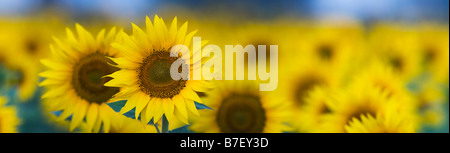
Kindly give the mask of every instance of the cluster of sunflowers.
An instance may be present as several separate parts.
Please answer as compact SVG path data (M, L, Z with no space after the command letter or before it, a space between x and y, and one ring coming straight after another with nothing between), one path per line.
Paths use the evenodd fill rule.
M13 105L20 101L25 102L36 95L41 98L45 116L54 123L73 132L99 132L110 133L155 132L266 133L296 132L329 133L343 132L354 133L405 133L420 132L427 126L440 127L445 120L445 109L448 105L449 57L449 27L437 24L404 25L397 23L380 23L368 27L355 23L327 23L282 21L241 24L235 24L218 21L193 21L197 30L188 30L188 21L179 26L176 16L167 27L163 19L155 15L153 20L147 17L143 27L133 24L130 30L117 27L102 29L96 33L90 32L78 23L74 28L65 28L65 36L59 32L63 24L58 22L32 23L28 21L0 21L0 86L2 95L13 93L10 100L0 97L0 132L17 132L17 127L21 122ZM201 47L212 43L222 47L226 45L278 45L279 84L275 91L259 91L260 80L173 80L170 75L170 65L179 58L190 61L182 64L192 70L197 68L192 63L201 62L191 56L170 57L170 51L173 46L180 44L191 47L193 36L202 36ZM244 67L258 62L247 60ZM190 48L191 55L201 53ZM36 92L41 86L45 93Z

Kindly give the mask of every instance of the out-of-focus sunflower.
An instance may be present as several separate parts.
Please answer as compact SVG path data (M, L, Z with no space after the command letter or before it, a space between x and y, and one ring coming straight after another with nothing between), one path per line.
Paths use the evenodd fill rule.
M303 122L304 118L299 116L302 116L303 107L306 105L306 100L309 96L311 91L316 87L320 87L326 90L331 90L340 86L341 80L341 75L339 71L333 69L328 65L313 59L300 61L293 59L282 59L280 65L284 65L280 68L279 77L279 85L275 92L279 93L280 97L284 97L287 101L293 103L292 107L295 109L295 113L292 124L300 132L307 132L302 130L308 129Z
M421 83L420 90L415 93L415 97L417 101L417 110L416 110L420 117L420 121L421 125L436 127L440 126L444 123L445 119L445 110L444 106L445 96L438 84L435 80L429 80Z
M37 78L40 67L36 64L36 60L18 49L21 45L17 44L18 40L16 40L18 30L14 27L12 23L10 23L1 27L6 29L0 29L1 34L0 39L0 63L5 67L12 72L10 77L6 80L7 86L17 86L17 95L20 99L20 101L27 101L32 96L35 91L37 87Z
M278 133L291 130L286 123L291 116L291 112L289 107L289 103L284 102L279 96L275 97L271 92L260 92L256 81L218 81L215 89L206 93L206 97L203 98L204 104L213 109L205 109L199 110L201 116L193 119L192 124L188 127L193 131L197 132L216 133Z
M371 87L376 88L386 93L388 97L394 97L404 99L412 99L412 94L407 88L407 82L403 80L397 75L395 73L392 67L378 62L373 62L375 63L370 63L366 64L367 69L361 71L357 74L352 77L352 84L366 85ZM412 101L409 100L405 101L411 103L405 103L405 106L410 106L410 110L416 109L417 104ZM401 100L400 102L406 102Z
M38 75L44 77L44 81L40 83L40 86L45 86L47 90L42 96L45 105L49 111L63 111L59 118L63 120L72 115L69 131L72 131L85 120L89 130L96 132L100 130L101 124L104 132L109 132L111 119L109 117L115 112L106 104L114 94L118 93L120 89L115 87L106 87L102 85L111 79L102 77L119 69L108 64L112 61L107 57L114 57L120 54L109 45L121 38L115 34L119 31L113 28L108 32L102 30L94 37L80 25L76 23L77 38L69 28L66 28L67 38L62 40L58 38L54 37L55 45L51 45L52 57L41 61L48 69Z
M448 26L436 25L425 25L420 27L419 32L420 44L419 55L420 53L422 62L425 66L425 70L430 72L435 80L440 83L446 83L448 86L449 76L449 35Z
M379 115L375 117L374 117L370 115L365 116L363 115L360 120L353 118L353 119L349 124L345 126L345 129L347 133L415 133L416 129L414 123L409 121L407 117L398 114L391 111L392 112L388 112L383 116Z
M329 103L331 99L330 95L334 93L332 92L335 92L328 88L315 87L314 89L310 90L310 94L305 99L305 103L299 112L295 113L299 115L296 116L298 119L294 121L298 128L299 128L298 131L303 132L315 132L317 127L321 124L322 120L322 116L332 113L330 109L329 107L328 109L327 103Z
M20 101L25 101L32 97L35 92L37 88L38 82L38 78L39 68L33 60L19 53L16 53L14 57L12 57L16 59L10 61L10 69L15 72L15 74L18 76L12 79L14 85L17 85L17 96L19 97Z
M15 24L13 29L11 29L13 34L9 35L12 36L10 40L11 41L11 45L15 46L15 52L22 52L23 56L28 56L32 61L36 63L35 65L39 67L39 60L46 58L51 54L48 48L48 44L51 43L51 36L56 35L55 31L57 31L55 28L48 24L43 23L35 21L26 21L20 22Z
M180 45L190 46L191 41L196 31L186 34L187 30L187 21L178 30L177 23L177 18L174 18L169 30L162 19L155 15L153 24L147 16L146 21L146 31L141 30L137 25L133 24L133 35L129 36L125 34L123 43L115 43L111 45L123 53L123 57L111 58L117 65L120 70L107 76L114 78L106 83L105 86L116 87L123 87L124 90L115 95L115 99L120 100L127 99L127 102L120 112L121 113L129 112L133 107L137 116L141 115L141 121L147 123L153 118L154 123L158 122L164 114L170 124L176 118L187 124L188 122L188 110L198 116L194 101L203 103L196 92L204 92L209 90L212 86L209 82L201 80L185 80L182 78L179 80L172 80L170 70L171 64L180 58L176 57L171 57L170 53L173 46ZM190 56L186 56L179 57L183 60L182 67L190 68L190 73L182 76L192 75L188 78L192 78L193 70L200 67L193 67L192 63L199 62L198 59L193 59L193 55L200 52L190 49ZM201 46L205 45L206 41L202 41Z
M353 85L342 91L333 96L333 101L328 102L327 106L331 111L332 113L323 116L323 121L316 132L349 132L345 127L351 123L357 123L357 120L362 121L363 116L375 118L379 118L380 117L386 119L387 115L393 113L401 114L406 117L399 121L405 122L404 121L412 122L407 124L408 126L412 124L414 128L417 128L417 121L415 117L411 114L412 112L405 108L404 102L398 102L398 100L404 100L402 99L398 99L394 97L390 97L388 93L374 87L365 85Z
M17 131L17 127L20 123L20 120L16 115L17 112L15 107L11 106L5 106L7 102L7 99L4 97L0 96L0 133L15 133L19 131Z
M359 64L349 64L354 63L361 62L363 56L365 55L363 34L361 28L356 24L350 24L338 25L328 24L326 25L315 25L304 33L300 34L295 44L295 48L300 56L299 60L306 58L313 58L318 60L323 63L327 64L334 69L339 69L344 72L345 71L349 71L353 68L358 68L357 65Z
M398 75L402 79L406 81L410 80L421 72L422 66L421 68L420 56L418 53L419 46L416 32L410 29L396 25L391 25L388 24L384 25L378 25L374 28L369 37L369 46L370 48L369 57L374 57L370 60L378 60L392 67L396 75Z

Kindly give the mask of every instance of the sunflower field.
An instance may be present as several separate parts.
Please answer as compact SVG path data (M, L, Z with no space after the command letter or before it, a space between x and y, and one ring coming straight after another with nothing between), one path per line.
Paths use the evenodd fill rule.
M0 133L238 133L449 133L449 5L448 1L329 0L279 1L265 0L233 1L133 0L129 1L49 0L0 0ZM256 53L251 60L249 52L244 53L244 62L239 64L232 57L232 75L225 70L229 67L226 45L255 45ZM212 71L215 76L194 76L197 69L211 64L215 58ZM171 65L177 61L180 65L177 72L188 69L188 73L181 73L178 80L173 78ZM261 91L260 85L274 80L277 84L275 90ZM210 44L216 45L221 51L205 56L205 52ZM262 65L266 66L266 72L276 72L270 79L261 77ZM175 54L170 51L180 44L188 47ZM251 79L251 66L258 67L256 78ZM244 80L233 77L242 68ZM258 53L265 48L265 56ZM194 41L201 36L201 41Z

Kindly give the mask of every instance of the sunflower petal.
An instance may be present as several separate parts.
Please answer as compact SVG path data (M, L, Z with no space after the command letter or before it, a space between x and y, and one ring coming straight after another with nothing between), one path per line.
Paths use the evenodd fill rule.
M69 127L69 131L73 131L77 126L79 126L86 114L87 110L88 104L84 102L78 102L75 106L73 115L72 120Z
M165 100L162 104L163 110L166 117L169 122L169 124L172 120L172 118L174 110L174 104L172 100L170 99L165 99Z
M185 101L186 105L189 111L198 116L199 114L199 113L195 105L194 101L187 99L185 99Z
M90 129L91 130L94 126L94 124L98 118L99 114L98 116L98 104L93 103L92 102L88 108L86 116L86 121L88 129Z

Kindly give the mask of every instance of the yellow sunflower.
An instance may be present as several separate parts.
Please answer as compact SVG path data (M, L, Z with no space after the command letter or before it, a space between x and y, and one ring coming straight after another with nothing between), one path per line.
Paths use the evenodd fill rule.
M438 83L434 80L428 80L421 83L419 91L418 90L416 94L415 92L415 97L417 101L417 112L420 116L420 121L421 125L425 125L434 127L438 127L442 125L444 123L445 119L445 110L444 106L445 102L445 96L443 92L440 90L442 90Z
M13 78L13 83L18 86L17 91L17 95L15 96L19 97L20 101L24 102L31 98L35 92L37 88L38 82L38 78L39 68L36 64L31 58L27 57L22 54L18 53L16 53L13 58L15 58L15 60L10 60L10 69L16 72L17 73L17 77Z
M192 124L188 127L193 131L197 132L216 133L278 133L291 130L289 126L286 124L291 115L291 110L288 103L284 102L279 96L275 96L272 92L260 92L258 84L253 81L217 81L217 87L211 91L204 93L207 95L203 99L204 104L213 109L205 109L199 110L201 116L193 119Z
M120 89L115 87L106 87L102 85L111 79L102 77L119 70L115 67L108 64L112 61L107 57L114 57L120 54L109 45L113 42L119 41L120 37L115 34L119 31L113 28L108 32L102 30L94 37L80 25L76 23L77 38L69 28L66 28L67 38L62 40L58 38L54 37L55 45L51 45L52 57L41 61L43 65L48 69L38 75L46 79L39 85L46 87L47 91L42 96L45 105L49 111L63 111L59 117L62 121L71 115L71 121L69 130L72 131L85 120L89 130L96 132L100 130L102 124L104 132L109 132L111 119L109 117L115 112L106 104L114 94L118 93Z
M23 102L28 100L32 96L35 91L37 87L37 78L40 68L36 62L35 58L27 55L23 52L19 50L20 46L18 43L19 42L17 37L19 37L17 33L17 27L10 23L11 24L3 24L0 28L0 33L3 33L0 37L0 63L8 69L12 71L13 76L9 78L7 86L17 86L17 97Z
M15 107L11 106L5 106L7 102L7 99L4 97L0 96L0 133L17 133L17 127L20 123L20 120L16 115L17 112Z
M419 53L421 56L421 60L425 67L425 70L430 72L433 76L434 80L435 80L441 83L446 83L448 86L449 76L449 35L448 26L436 25L426 25L419 27L419 31L420 45Z
M292 108L295 109L294 113L294 118L292 118L292 125L300 132L307 132L309 128L306 126L310 123L304 123L303 121L309 122L309 119L305 119L303 112L306 104L307 99L310 95L313 89L317 87L323 88L325 90L332 90L340 86L342 76L341 72L336 69L332 69L329 65L318 61L313 59L296 60L293 58L290 59L284 59L280 60L280 65L284 65L278 69L280 69L279 76L279 85L275 92L279 93L280 97L284 97L288 102L292 103Z
M331 24L320 25L311 24L307 31L303 33L299 34L299 37L295 43L295 49L298 53L300 60L304 58L311 58L316 59L323 63L327 64L334 69L339 69L342 71L348 71L353 68L358 68L356 64L348 64L351 63L361 62L363 56L365 52L364 47L364 42L362 29L359 25L355 24L341 24L343 25Z
M407 88L407 81L401 79L395 72L393 67L379 62L370 63L366 64L366 69L360 71L352 77L352 83L355 84L371 86L371 87L376 88L386 93L388 97L394 97L406 99L407 98L411 98L412 94ZM407 101L412 103L404 104L412 107L410 109L415 109L416 104L412 101Z
M399 100L405 100L390 96L388 93L368 85L353 85L332 96L333 101L328 102L327 107L333 112L322 117L323 121L315 132L348 132L346 126L352 123L356 124L358 120L363 122L363 116L367 117L370 116L373 118L383 118L390 122L388 119L389 115L394 114L401 116L403 115L407 117L397 121L405 122L407 121L415 128L417 127L416 118L412 114L412 113L405 104L406 102L399 102Z
M172 80L170 73L171 64L179 58L171 57L170 52L175 45L181 45L190 46L191 41L196 31L186 34L188 23L184 23L178 30L177 25L177 18L175 17L169 29L166 26L162 19L155 15L153 24L147 16L146 21L146 31L141 30L137 25L133 24L133 35L129 36L123 33L124 43L115 43L111 45L123 53L123 57L111 58L117 65L120 70L109 75L113 79L106 83L105 86L116 87L123 87L123 90L115 95L114 99L121 100L125 99L128 101L119 113L125 113L135 107L136 116L141 115L141 121L148 123L152 118L154 123L158 122L164 115L170 124L176 118L184 123L188 124L188 110L198 116L198 112L193 101L203 103L196 92L204 92L212 88L211 84L207 81L188 79ZM192 78L193 64L199 61L193 59L192 55L200 52L190 49L190 53L191 57L185 56L180 57L186 62L181 64L184 67L190 67L190 78ZM201 46L207 43L202 41Z
M371 33L369 37L369 41L370 51L369 57L373 57L372 60L378 60L382 62L387 65L390 65L395 73L397 75L403 80L408 81L419 74L422 68L420 60L420 54L418 54L419 45L417 37L417 33L415 30L400 26L396 25L388 25L377 25Z
M36 21L28 20L28 21L16 23L13 30L14 34L11 38L12 44L16 46L16 51L21 52L26 56L28 56L35 62L39 65L39 60L46 58L50 55L50 51L48 49L48 44L51 43L51 35L57 35L56 28L52 25L48 23L44 23Z

